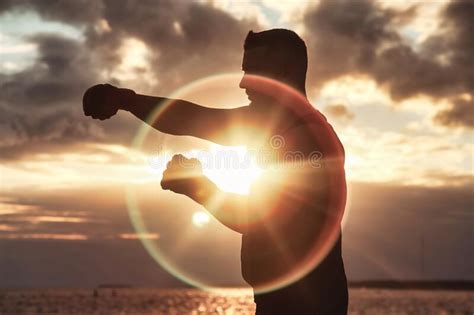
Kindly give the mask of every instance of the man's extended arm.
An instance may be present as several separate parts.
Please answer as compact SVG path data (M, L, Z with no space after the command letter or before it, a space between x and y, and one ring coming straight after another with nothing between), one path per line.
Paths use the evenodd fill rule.
M149 124L156 129L162 132L174 135L188 135L225 145L240 145L244 144L228 134L232 126L239 128L238 134L242 137L243 127L247 118L248 106L231 109L220 109L201 106L188 101L176 99L172 99L135 94L130 98L130 102L124 109L129 111L143 121Z
M248 114L248 106L230 109L221 109L204 107L184 100L172 99L136 94L133 90L117 88L107 84L92 86L84 95L83 101L85 114L102 120L107 119L114 115L119 109L128 111L157 130L174 135L188 135L212 141L224 145L240 145L245 144L246 133L250 133L248 127L252 125L252 116Z

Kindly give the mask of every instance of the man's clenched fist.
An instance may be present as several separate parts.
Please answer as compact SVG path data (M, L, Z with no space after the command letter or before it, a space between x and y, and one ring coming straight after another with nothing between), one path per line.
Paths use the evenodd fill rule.
M193 158L189 159L180 154L178 154L173 156L172 160L168 162L167 167L163 174L161 185L163 189L174 191L172 192L189 195L195 192L199 187L204 175L203 175L201 163L197 159Z
M119 109L124 107L129 101L130 96L135 93L131 90L118 88L109 84L99 84L89 88L85 93L83 97L83 104L84 114L93 118L102 120L107 119L116 114Z

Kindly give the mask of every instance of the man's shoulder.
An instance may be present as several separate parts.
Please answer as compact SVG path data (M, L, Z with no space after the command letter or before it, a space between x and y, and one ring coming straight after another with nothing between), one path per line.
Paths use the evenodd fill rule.
M316 133L320 135L331 131L332 128L325 117L318 111L314 109L314 112L306 113L295 118L293 122L288 126L284 129L283 134L294 135L305 133Z
M315 109L315 112L302 117L296 122L288 128L287 128L282 136L288 139L298 139L297 142L306 142L311 141L320 151L335 151L344 154L343 146L340 140L332 126L327 120L325 116Z

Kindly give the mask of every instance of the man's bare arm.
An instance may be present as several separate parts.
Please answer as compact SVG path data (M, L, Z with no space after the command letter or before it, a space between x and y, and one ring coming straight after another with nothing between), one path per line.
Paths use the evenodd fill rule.
M101 84L89 88L83 96L84 114L102 120L112 117L119 109L128 111L157 130L174 135L187 135L197 137L224 145L243 145L250 130L248 127L252 125L253 116L249 114L249 107L247 106L231 109L218 109L201 106L184 100L172 99L136 94L133 90L118 88L108 84Z
M225 145L243 145L243 133L246 133L245 126L249 124L248 106L231 109L220 109L201 106L191 102L183 100L135 94L129 98L129 103L122 108L131 112L138 118L147 123L156 129L162 132L174 135L187 135L196 137ZM228 134L232 128L235 132L233 137ZM234 137L236 133L241 137Z

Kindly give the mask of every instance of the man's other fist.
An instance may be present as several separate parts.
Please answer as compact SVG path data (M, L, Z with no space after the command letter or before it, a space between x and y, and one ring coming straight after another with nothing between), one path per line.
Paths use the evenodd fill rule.
M84 114L93 118L102 120L110 118L117 113L118 109L128 101L126 97L135 92L130 90L118 88L109 84L99 84L89 88L85 93L83 97L83 104Z
M168 162L166 170L164 171L161 183L162 188L166 190L170 190L177 193L188 195L192 193L197 189L198 189L202 180L203 176L201 163L197 159L193 158L189 159L180 154L178 154L173 156L172 160Z

